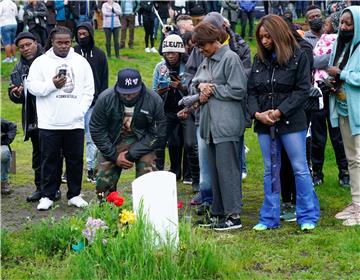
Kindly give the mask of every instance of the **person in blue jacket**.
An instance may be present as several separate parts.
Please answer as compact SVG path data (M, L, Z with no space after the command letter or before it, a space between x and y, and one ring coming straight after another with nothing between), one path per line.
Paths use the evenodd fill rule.
M335 216L337 219L344 220L343 225L349 226L360 225L360 93L360 46L360 7L356 6L352 6L343 10L340 20L340 27L338 39L334 45L329 64L328 73L331 77L334 86L331 91L329 99L330 105L330 119L333 127L340 127L347 159L350 178L350 182L352 201L353 202Z

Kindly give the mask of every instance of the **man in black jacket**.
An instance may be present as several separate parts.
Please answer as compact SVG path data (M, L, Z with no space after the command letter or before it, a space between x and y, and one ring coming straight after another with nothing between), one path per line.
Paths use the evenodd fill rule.
M129 169L136 163L136 177L155 170L155 155L154 151L159 148L163 144L166 132L166 122L161 98L152 91L148 90L142 82L140 74L137 70L127 68L119 71L116 85L102 93L95 106L90 122L90 128L91 136L95 144L101 153L99 169L96 185L96 191L100 201L110 192L116 190L116 186L121 173L122 169Z
M33 149L32 154L32 167L35 173L35 182L36 190L25 199L29 202L37 202L41 197L41 190L40 186L41 176L41 158L39 136L39 131L37 127L36 97L24 89L24 80L25 80L32 62L39 56L43 54L43 52L40 44L36 42L35 36L29 32L22 32L15 38L15 44L18 48L21 54L20 60L15 66L11 75L11 84L8 90L9 98L15 103L22 104L22 124L24 132L24 141L31 140ZM61 192L57 191L56 199L60 198Z
M94 171L95 167L96 151L96 147L91 138L89 126L91 116L96 100L101 92L108 88L108 65L105 53L100 49L95 46L94 31L90 22L85 22L78 25L75 32L75 38L78 45L74 47L75 52L86 58L90 65L92 70L95 84L95 89L94 98L90 108L85 115L84 121L85 121L86 156L87 168L87 181L95 183L96 179Z

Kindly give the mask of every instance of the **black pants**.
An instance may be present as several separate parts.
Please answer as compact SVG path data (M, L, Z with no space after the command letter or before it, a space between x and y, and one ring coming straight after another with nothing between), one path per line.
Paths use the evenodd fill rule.
M190 172L194 183L199 183L199 167L197 146L196 131L195 123L193 116L191 116L185 120L181 120L177 117L176 113L172 113L166 112L166 122L167 126L166 137L162 148L156 151L157 160L156 161L156 165L157 169L162 170L164 169L165 155L165 147L168 140L171 134L178 124L181 126L183 135L184 147L187 154Z
M106 41L105 45L106 45L107 56L110 57L111 57L111 36L113 35L114 44L115 56L118 57L119 57L119 51L120 47L119 42L119 37L120 27L119 27L111 29L112 28L103 28L105 35Z
M32 168L34 171L35 178L34 181L36 188L37 192L41 190L41 154L40 147L39 130L37 129L31 132L30 133L30 139L32 143Z
M327 95L324 95L324 109L318 112L312 113L311 126L312 139L311 152L311 156L312 166L313 172L317 174L320 178L324 177L322 171L324 162L325 150L327 138L327 131L329 131L329 136L335 153L336 161L339 171L339 176L343 175L343 172L348 170L348 165L344 149L341 133L339 128L333 128L330 123L329 104L329 99Z
M145 17L143 19L143 24L145 32L145 39L144 37L145 43L145 47L148 48L149 44L149 38L150 40L151 48L154 47L154 40L153 36L154 28L154 19L150 19Z
M62 130L50 130L40 129L41 163L41 178L42 196L54 200L56 191L58 190L59 183L61 180L61 167L62 163L61 150L65 159L66 167L68 189L67 198L70 199L80 194L81 189L83 166L84 134L84 129Z
M30 31L35 37L37 42L43 47L44 47L47 41L48 34L46 29L41 27L42 26L36 25L35 28L31 29Z

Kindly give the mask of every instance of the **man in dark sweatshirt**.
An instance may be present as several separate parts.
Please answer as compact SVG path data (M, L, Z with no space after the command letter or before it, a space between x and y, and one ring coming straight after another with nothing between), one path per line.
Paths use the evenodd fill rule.
M91 138L89 128L89 124L94 105L101 92L108 88L108 65L105 53L100 49L95 46L94 31L90 22L83 22L76 27L75 34L75 38L78 45L74 47L75 52L86 58L90 65L93 73L95 88L94 98L92 103L84 118L85 124L86 152L86 158L88 174L87 175L87 181L95 183L96 179L94 171L95 167L96 147Z

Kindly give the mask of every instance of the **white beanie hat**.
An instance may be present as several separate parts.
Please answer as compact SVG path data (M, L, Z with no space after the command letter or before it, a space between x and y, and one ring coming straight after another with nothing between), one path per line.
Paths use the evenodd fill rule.
M165 53L172 52L181 53L185 53L185 51L184 44L182 39L179 35L174 34L167 36L164 40L162 46L162 52Z

